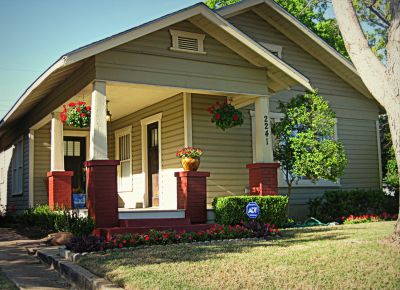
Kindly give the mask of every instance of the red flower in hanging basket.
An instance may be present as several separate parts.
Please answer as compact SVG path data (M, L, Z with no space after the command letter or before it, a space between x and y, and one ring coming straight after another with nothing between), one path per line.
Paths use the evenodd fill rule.
M212 115L211 122L216 124L217 127L222 129L224 132L227 128L231 128L239 125L240 127L244 121L242 112L234 107L232 104L225 102L221 104L218 100L215 105L207 109L210 114Z
M60 113L60 118L61 122L65 123L73 127L80 128L84 128L89 127L90 124L91 108L90 106L86 106L86 102L80 101L76 102L71 102L67 105L63 105L64 110Z

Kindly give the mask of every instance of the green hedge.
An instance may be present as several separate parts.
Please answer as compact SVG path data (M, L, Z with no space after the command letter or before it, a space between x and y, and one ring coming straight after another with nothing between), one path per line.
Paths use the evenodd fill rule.
M309 204L310 216L311 216L325 222L336 221L341 221L345 217L352 215L379 214L386 212L390 214L394 214L398 212L398 199L387 195L383 190L336 190L332 191L326 191L322 197L311 200Z
M64 209L59 209L53 210L47 205L40 205L30 208L24 211L24 213L17 217L17 221L20 227L27 228L34 228L41 232L40 234L44 235L48 233L61 232L65 231L70 232L75 236L85 236L91 234L95 226L94 220L89 217L80 217L77 212Z
M279 227L287 222L287 213L286 209L288 202L288 198L284 196L229 196L227 197L218 197L213 200L213 207L217 223L227 225L235 225L241 222L249 222L251 219L246 216L246 207L249 202L256 202L260 208L260 216L256 219L264 223L269 223L274 224Z

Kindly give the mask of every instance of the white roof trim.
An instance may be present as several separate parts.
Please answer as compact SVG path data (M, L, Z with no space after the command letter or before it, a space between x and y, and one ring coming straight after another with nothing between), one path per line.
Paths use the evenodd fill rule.
M43 73L24 93L0 122L0 128L18 108L21 104L31 93L35 89L48 77L57 70L63 67L80 61L120 45L138 38L194 16L201 14L209 20L231 35L270 63L275 66L301 85L310 90L313 90L308 78L280 59L249 37L236 28L225 19L206 6L204 3L199 3L187 8L165 16L123 32L80 48L64 55Z

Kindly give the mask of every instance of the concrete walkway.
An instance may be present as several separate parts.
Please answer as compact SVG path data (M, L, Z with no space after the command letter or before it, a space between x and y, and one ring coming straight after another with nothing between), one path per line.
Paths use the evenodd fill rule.
M19 235L11 229L0 228L0 269L6 276L16 284L19 289L38 289L42 290L59 289L75 289L59 275L56 271L52 270L46 265L40 262L36 257L28 255L25 247L37 244L37 241L28 239Z

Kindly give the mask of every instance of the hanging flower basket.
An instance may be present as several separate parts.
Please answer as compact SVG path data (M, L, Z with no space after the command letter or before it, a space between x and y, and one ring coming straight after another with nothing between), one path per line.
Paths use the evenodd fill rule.
M228 128L232 128L236 126L241 126L244 121L242 112L234 107L234 106L226 102L221 104L217 100L216 104L208 108L209 113L212 115L211 120L212 123L215 123L217 128L221 128L224 132Z
M197 171L198 168L200 164L200 157L201 157L203 153L202 149L198 148L189 147L185 147L177 151L176 156L181 159L181 163L184 170L185 171Z
M73 127L78 128L86 128L90 126L91 107L86 105L86 103L82 101L77 101L79 102L72 102L67 105L63 105L64 110L60 114L60 118L61 122L65 123Z

